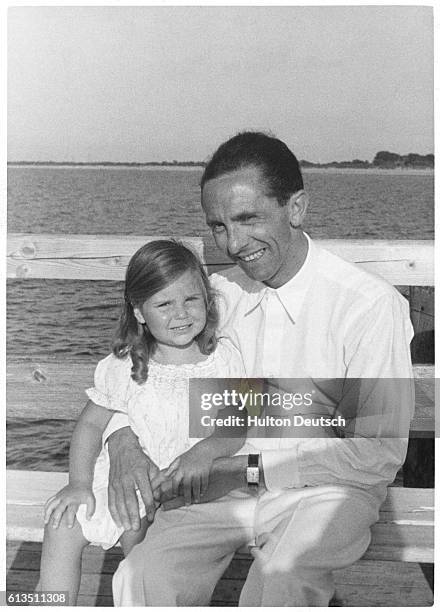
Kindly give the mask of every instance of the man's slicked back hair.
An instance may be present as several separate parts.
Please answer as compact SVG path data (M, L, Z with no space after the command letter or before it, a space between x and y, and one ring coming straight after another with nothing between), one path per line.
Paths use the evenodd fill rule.
M266 195L270 197L276 197L280 205L286 204L291 195L303 189L304 185L301 172L297 158L281 140L262 132L251 132L247 131L238 134L220 146L206 165L200 184L202 190L207 181L211 180L248 167L255 167L259 169L266 183Z

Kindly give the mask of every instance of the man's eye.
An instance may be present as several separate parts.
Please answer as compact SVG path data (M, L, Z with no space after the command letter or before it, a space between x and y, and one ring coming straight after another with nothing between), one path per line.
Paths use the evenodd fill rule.
M251 224L255 222L256 220L256 216L254 215L250 215L246 217L245 216L242 220L242 223L247 224Z
M211 228L212 233L218 234L224 231L224 226L220 224L214 224L216 225L212 225Z

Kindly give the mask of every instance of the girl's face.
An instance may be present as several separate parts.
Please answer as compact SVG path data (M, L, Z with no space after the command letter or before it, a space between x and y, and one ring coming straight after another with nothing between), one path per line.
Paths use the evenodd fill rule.
M189 270L183 274L176 280L146 300L142 307L133 309L138 322L145 323L158 344L158 349L162 344L168 347L185 348L191 345L195 337L204 329L206 322L206 309L202 282L197 274Z

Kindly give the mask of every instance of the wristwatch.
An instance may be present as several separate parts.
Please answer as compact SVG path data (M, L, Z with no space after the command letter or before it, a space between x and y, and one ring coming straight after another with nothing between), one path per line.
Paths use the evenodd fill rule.
M249 489L254 491L258 489L260 480L259 459L259 454L248 454L248 465L246 471L246 478Z

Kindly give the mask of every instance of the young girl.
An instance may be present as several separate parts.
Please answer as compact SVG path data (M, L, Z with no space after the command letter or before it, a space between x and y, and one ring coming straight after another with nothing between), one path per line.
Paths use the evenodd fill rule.
M73 433L70 451L69 484L47 502L45 510L45 532L42 555L39 590L69 591L69 605L75 605L80 581L82 549L90 542L109 548L120 541L125 555L144 538L148 525L142 500L138 495L142 521L139 531L126 531L115 524L109 512L107 494L109 467L108 451L102 444L102 435L114 411L127 412L130 425L153 464L148 476L158 498L160 487L176 492L183 483L185 498L198 501L206 488L211 465L215 458L235 454L243 444L243 436L226 438L213 435L198 442L189 438L188 378L224 378L245 376L240 355L228 340L216 338L217 308L207 276L197 257L186 247L173 241L159 240L144 245L130 260L126 273L124 303L112 354L98 363L95 373L95 387L87 390L89 398Z

